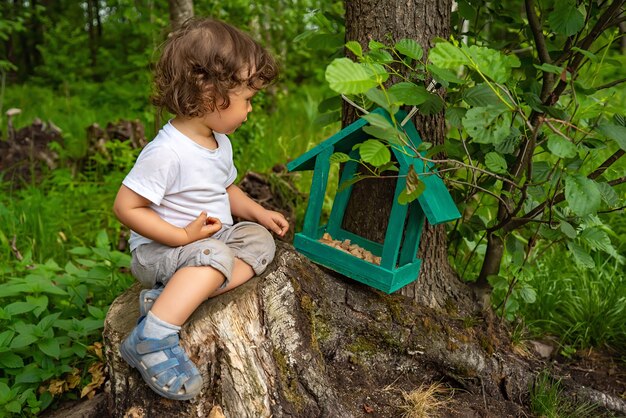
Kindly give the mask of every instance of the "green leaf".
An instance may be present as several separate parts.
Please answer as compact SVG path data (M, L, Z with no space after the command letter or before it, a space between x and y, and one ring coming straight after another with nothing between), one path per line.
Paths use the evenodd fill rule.
M60 348L59 344L57 340L53 338L47 338L42 340L37 343L39 349L47 355L56 359L58 359L60 355Z
M0 333L0 347L8 347L11 340L14 336L15 332L11 330L7 330Z
M499 83L505 83L510 78L512 69L521 66L519 59L514 55L505 55L497 50L475 45L471 45L468 50L473 62L470 67L479 71L486 76Z
M475 143L496 144L504 140L511 133L511 113L502 108L490 106L485 107L477 107L468 110L462 121L464 127L472 138Z
M415 40L411 39L402 39L395 44L395 49L402 54L408 57L416 60L420 60L423 55L423 49Z
M17 400L13 400L4 406L6 410L15 414L22 412L22 404Z
M48 305L48 297L44 295L37 297L27 296L26 299L27 302L32 304L36 306L36 307L33 311L36 317L40 317L38 316L45 311Z
M357 173L352 178L345 181L340 184L337 190L337 194L338 193L342 192L353 185L359 181L363 179L363 177Z
M350 41L345 44L345 45L347 49L351 51L354 55L358 57L362 57L363 53L361 45L356 41Z
M83 256L91 254L92 250L86 247L76 247L69 250L70 253L76 255L81 255Z
M579 216L584 216L596 212L601 202L601 196L596 183L581 174L575 174L573 175L568 175L565 179L565 194L566 200L573 212Z
M32 274L27 276L28 282L28 286L31 293L44 293L63 296L67 295L67 292L53 283L51 281L48 277L37 275Z
M580 53L587 58L592 62L594 62L594 63L598 61L598 57L593 53L587 50L582 49L574 46L574 47L570 48L574 51Z
M461 49L448 42L440 42L430 49L428 57L431 63L438 67L443 68L456 70L458 67L470 64L470 60Z
M454 107L446 109L446 120L450 126L457 128L462 128L462 120L466 113L467 109L460 107Z
M497 106L501 106L504 104L502 102L491 88L486 83L482 83L474 86L468 89L463 92L463 100L468 104L473 107Z
M547 162L544 161L532 162L532 178L533 182L539 183L547 180L552 168Z
M336 163L341 163L346 162L350 160L350 158L347 154L339 152L335 152L337 153L332 154L329 160L331 164Z
M595 264L592 257L580 246L573 242L568 242L567 246L571 253L576 263L577 264L585 268L594 268Z
M368 48L371 50L374 50L383 49L387 47L382 43L378 41L372 40L370 40L368 44Z
M433 115L438 113L442 111L445 105L444 101L437 94L429 93L426 100L420 105L418 107L420 111L423 115Z
M0 287L0 298L5 297L13 297L18 295L21 293L28 293L32 291L31 287L27 284L23 283L3 283Z
M577 8L576 1L572 0L557 0L554 9L548 16L548 23L551 29L558 33L566 36L570 36L575 34L583 28L585 19L585 15Z
M578 152L576 145L559 135L555 134L550 134L548 138L547 146L550 151L555 155L560 158L572 158L576 156Z
M613 188L608 183L604 182L599 182L601 183L597 183L598 188L600 192L602 199L609 207L617 207L620 201L619 197Z
M97 235L96 238L96 247L98 248L105 249L109 249L110 247L110 243L108 235L106 231L104 230L100 230Z
M588 229L583 230L580 236L581 241L585 243L595 250L599 250L604 252L614 257L619 257L618 253L612 244L608 234L601 229L596 227L586 228Z
M0 353L0 363L3 367L8 368L14 368L12 369L24 367L24 363L21 357L11 352Z
M496 152L490 152L485 155L485 164L489 170L499 174L506 173L508 166L506 160L501 155Z
M563 220L560 224L560 228L561 232L569 238L571 239L575 239L577 235L577 233L574 227L569 223Z
M18 301L10 304L5 307L5 311L10 315L13 316L28 312L33 310L38 307L32 303Z
M434 79L445 87L447 87L449 83L456 84L462 84L466 81L457 76L455 72L447 69L438 67L435 65L428 65L427 67L428 71L432 73Z
M0 380L0 405L7 403L9 400L13 398L13 396L11 396L11 391L8 385Z
M360 154L363 161L376 167L382 166L387 163L391 160L391 154L388 148L381 142L377 140L370 139L362 143L359 149Z
M595 129L607 137L613 140L618 144L621 149L626 151L626 127L618 125L612 124L602 124Z
M45 380L47 373L40 369L38 365L32 363L25 366L22 372L16 376L15 383L38 383Z
M393 62L393 58L389 52L384 49L378 49L376 50L371 50L366 56L367 62L375 63L380 64L389 64Z
M520 289L519 290L519 294L524 301L528 304L533 304L536 300L536 294L537 296L536 290L531 287L527 286L525 286Z
M37 325L37 326L40 330L45 331L51 327L58 319L61 315L60 311L55 313L51 314L50 314L41 319Z
M395 129L393 123L386 117L380 114L376 113L369 113L369 114L361 116L361 118L367 121L370 125L384 129Z
M400 101L406 105L411 105L415 106L424 103L429 97L430 93L423 87L410 82L401 82L390 86L389 91Z
M545 63L540 65L534 64L534 67L544 72L555 73L553 74L561 75L565 69L562 67L557 66L550 64Z
M520 141L520 133L518 129L512 126L511 132L504 140L498 143L494 146L495 151L501 154L514 154Z
M11 350L20 349L26 347L27 347L39 339L35 336L31 334L18 334L12 341L10 345Z
M402 145L406 145L408 142L406 138L406 134L392 127L386 128L382 128L378 126L373 126L367 125L362 128L363 132L370 134L374 138L381 139L390 143L391 144Z
M87 307L88 311L91 316L99 320L101 320L105 319L106 313L107 312L95 306L90 305L88 306Z
M330 65L327 67L325 75L331 89L342 94L357 94L364 93L371 88L378 85L377 81L373 78L373 74L363 65L354 62L347 58L339 58L332 61Z
M507 290L509 287L509 283L508 281L505 277L497 275L489 275L487 279L489 283L495 291L496 290Z
M372 88L365 93L366 97L370 100L384 109L389 113L396 113L392 111L391 106L400 104L397 99L392 92L389 91L386 93L382 90L378 88Z

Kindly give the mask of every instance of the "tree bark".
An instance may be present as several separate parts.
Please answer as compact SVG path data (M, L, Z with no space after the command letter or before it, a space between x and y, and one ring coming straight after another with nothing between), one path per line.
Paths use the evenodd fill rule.
M389 38L395 41L405 38L415 39L427 52L434 37L448 38L450 27L451 0L404 1L348 0L346 4L346 41L355 40L365 47L372 40L389 43ZM458 280L447 259L447 238L444 226L431 226L426 224L422 238L419 252L422 263L419 280L403 288L401 293L426 306L437 308L445 308L454 305L464 311L471 309L472 299L470 290ZM358 182L355 186L346 211L343 227L362 236L377 242L382 242L386 229L392 202L395 184L393 180L373 180ZM443 114L432 116L416 116L413 120L423 139L436 145L443 143L445 135L445 122ZM345 127L357 118L356 110L348 104L344 103L342 115L342 123Z
M185 21L194 16L193 0L169 0L169 9L171 29L173 31L180 27Z

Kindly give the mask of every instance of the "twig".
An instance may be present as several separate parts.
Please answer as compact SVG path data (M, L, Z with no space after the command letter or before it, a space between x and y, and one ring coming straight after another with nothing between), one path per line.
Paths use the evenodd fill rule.
M611 82L601 85L597 87L594 87L595 90L600 90L608 88L613 87L624 82L626 82L626 78L620 78L622 79L615 80Z
M461 184L473 187L478 189L496 198L497 199L503 204L509 214L511 212L509 207L506 201L498 195L490 191L475 184L463 181L450 178L449 177L448 181L454 183Z
M525 0L525 5L526 13L529 24L537 50L538 56L540 63L544 63L551 64L552 62L543 33L542 26L535 12L535 5L534 0ZM543 70L543 79L541 95L541 101L545 100L554 83L554 74Z
M342 99L344 100L351 105L364 114L369 114L369 111L361 107L354 102L345 95L343 94L341 94Z
M11 244L10 244L12 252L18 261L22 261L23 259L23 257L16 245L16 235L14 235L11 241Z

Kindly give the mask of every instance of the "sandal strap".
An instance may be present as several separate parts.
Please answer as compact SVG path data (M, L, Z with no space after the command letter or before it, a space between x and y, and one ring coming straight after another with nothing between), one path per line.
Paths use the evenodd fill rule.
M154 377L165 371L173 368L179 365L180 363L177 358L168 358L168 359L151 367L146 370L149 375Z
M179 339L178 334L174 334L160 340L152 339L146 339L137 343L136 348L137 353L144 355L150 353L161 351L168 349L173 348L178 346Z
M169 391L175 393L179 392L179 391L182 387L189 379L186 374L182 374L170 385L169 386Z

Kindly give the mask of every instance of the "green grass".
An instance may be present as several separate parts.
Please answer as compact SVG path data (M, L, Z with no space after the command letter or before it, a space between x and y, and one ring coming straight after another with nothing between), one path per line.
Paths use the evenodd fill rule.
M593 416L597 409L595 405L583 403L584 404L574 404L563 397L560 381L556 381L550 377L549 373L543 371L536 379L530 393L530 405L531 411L535 416L545 418L587 418Z
M625 267L614 260L596 257L597 269L585 269L567 261L565 254L554 251L538 264L537 270L528 283L537 290L537 299L535 303L526 306L522 311L522 315L529 327L533 332L542 334L546 333L558 336L562 345L567 345L578 349L606 345L625 352L626 348L626 282Z
M17 85L7 87L2 101L2 108L0 114L0 127L3 133L7 133L7 119L3 112L10 108L20 108L22 113L14 117L14 127L18 129L31 124L35 118L52 122L63 131L64 151L69 157L76 158L84 156L87 149L86 128L93 123L97 123L104 128L108 122L115 122L119 119L138 119L146 125L146 134L149 138L154 132L153 124L155 113L148 100L149 92L149 84L141 85L125 85L109 82L100 84L90 83L77 83L65 86L60 90L30 85Z

